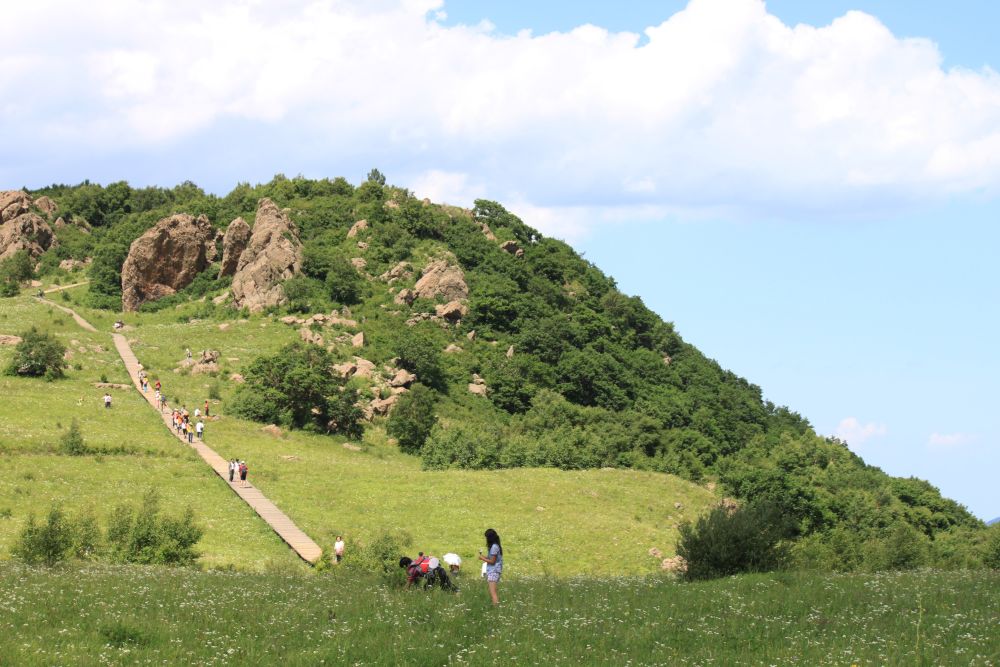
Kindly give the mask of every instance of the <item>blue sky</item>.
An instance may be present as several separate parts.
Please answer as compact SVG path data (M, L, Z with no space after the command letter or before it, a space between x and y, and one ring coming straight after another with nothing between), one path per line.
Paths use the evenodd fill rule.
M189 179L222 194L239 181L263 181L275 173L361 178L373 165L419 195L468 206L476 196L496 199L548 234L565 238L712 357L762 387L766 397L806 415L820 433L841 435L867 460L893 474L926 478L986 520L1000 514L1000 495L992 490L992 473L1000 467L996 335L1000 286L997 265L1000 157L1000 49L990 30L1000 22L1000 3L957 0L952 3L716 0L611 3L586 0L570 2L399 0L283 3L179 0L168 5L106 0L82 7L59 0L40 0L8 8L8 20L24 27L0 44L0 188L95 180L167 185Z

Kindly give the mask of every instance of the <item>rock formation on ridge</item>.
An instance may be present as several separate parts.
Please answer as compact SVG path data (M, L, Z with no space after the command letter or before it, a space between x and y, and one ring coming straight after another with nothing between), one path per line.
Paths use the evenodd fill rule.
M262 198L259 203L252 234L248 245L240 257L232 285L233 304L238 308L247 307L252 312L258 312L268 307L282 305L288 301L281 283L300 273L303 259L302 247L297 228L287 215L270 198Z

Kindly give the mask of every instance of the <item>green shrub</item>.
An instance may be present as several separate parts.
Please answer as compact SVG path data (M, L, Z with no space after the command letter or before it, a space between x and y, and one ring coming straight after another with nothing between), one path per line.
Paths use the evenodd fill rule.
M444 378L440 364L439 346L429 335L414 327L403 330L395 342L393 350L398 359L399 366L415 374L420 382L428 386L440 389L444 387Z
M412 537L404 531L396 532L382 530L364 544L352 543L346 552L343 563L348 566L380 574L387 577L394 578L400 570L398 563L400 558L406 554L405 550L412 545Z
M59 507L52 506L44 524L37 524L33 515L29 516L26 524L19 535L12 551L13 556L29 564L40 564L51 566L67 558L70 554L73 547L73 526Z
M790 534L791 527L774 506L766 504L743 506L734 510L719 506L693 523L688 522L679 526L680 538L677 544L677 553L688 562L685 577L689 580L709 579L749 572L763 572L779 569L785 562L788 553L782 540Z
M989 528L984 551L983 562L986 567L993 569L1000 570L1000 524L995 524Z
M194 548L204 532L195 522L193 512L189 507L180 517L161 516L158 496L153 489L145 494L141 505L137 508L125 505L115 507L109 520L107 540L111 559L116 562L147 564L189 565L195 561L198 555Z
M40 332L34 326L30 330L21 334L22 341L16 345L14 354L6 370L6 375L43 377L47 380L53 380L64 376L63 369L65 365L64 356L66 349L55 337L47 333Z
M87 454L89 450L85 442L76 419L73 419L69 428L60 438L60 449L62 453L73 456L79 456Z
M436 421L434 409L437 398L433 391L419 383L413 385L409 391L402 395L390 414L387 427L388 434L398 440L400 449L405 452L413 454L418 453L429 435Z

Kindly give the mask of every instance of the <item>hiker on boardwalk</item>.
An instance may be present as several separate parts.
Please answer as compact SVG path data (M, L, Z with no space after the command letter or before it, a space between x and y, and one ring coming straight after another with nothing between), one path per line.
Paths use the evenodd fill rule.
M234 478L237 468L237 464L236 459L231 459L228 463L229 481L232 485Z
M104 406L107 410L111 408L112 400L110 393L106 392L103 398Z
M248 487L247 479L248 471L248 466L244 460L240 460L238 469L240 478L241 486L244 487Z
M195 425L195 429L197 437L201 441L203 441L203 435L205 426L203 421L199 420Z

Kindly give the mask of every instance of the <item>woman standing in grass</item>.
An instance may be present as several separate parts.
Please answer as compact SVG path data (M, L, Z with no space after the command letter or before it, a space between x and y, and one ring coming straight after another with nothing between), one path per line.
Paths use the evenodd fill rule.
M485 535L487 546L487 555L484 557L481 550L478 559L485 563L487 568L486 575L490 595L494 606L499 604L497 589L497 585L501 577L503 565L503 553L500 538L496 531L492 528L485 531Z

